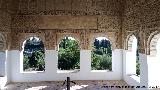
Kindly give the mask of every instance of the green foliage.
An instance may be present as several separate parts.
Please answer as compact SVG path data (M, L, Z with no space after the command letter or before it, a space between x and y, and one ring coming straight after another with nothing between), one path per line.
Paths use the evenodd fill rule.
M58 69L64 70L79 69L80 67L80 50L77 42L74 40L69 39L66 37L67 38L63 39L59 46L58 59Z
M140 75L140 63L138 61L136 64L136 74L139 75Z
M100 55L93 53L92 54L92 60L91 67L92 65L92 70L106 70L107 69L111 71L112 69L112 57L110 57L110 56L106 54Z
M25 70L29 68L30 67L29 62L29 57L26 55L24 55L23 64L23 69Z
M34 51L31 56L25 55L24 56L24 62L23 63L24 67L24 71L33 71L31 70L40 71L44 71L45 69L44 54L45 56L44 51Z
M100 66L102 66L98 69L101 70L106 70L107 69L111 71L112 69L112 57L108 55L104 54L101 59L100 62Z
M136 75L139 76L140 74L140 67L139 56L139 52L137 48L136 55L136 59L137 57L136 64Z
M111 45L109 41L107 40L102 40L100 41L96 39L94 43L94 46L92 46L92 56L91 54L92 60L91 64L92 70L106 70L106 69L111 71L112 69L112 54Z
M43 40L38 39L40 38L34 37L32 37L27 40L26 41L23 53L24 57L23 62L23 70L26 71L34 71L32 70L37 71L44 71L45 69L45 64L44 60L45 54L44 49L44 45L42 41Z

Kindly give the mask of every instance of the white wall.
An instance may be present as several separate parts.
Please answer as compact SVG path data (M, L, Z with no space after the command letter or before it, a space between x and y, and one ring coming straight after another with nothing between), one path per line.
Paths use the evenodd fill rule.
M6 52L1 52L0 60L1 59L3 59L3 63L1 63L3 67L3 77L0 77L0 89L4 87L6 84L10 82L10 61L8 60L10 60L8 56L10 56L9 53L9 51L4 51Z
M159 39L156 46L157 53L154 57L150 56L148 56L148 61L147 59L148 63L148 70L149 84L151 86L160 86L160 69L159 71L160 67L160 39Z
M46 50L45 54L45 65L46 69L45 72L36 72L24 73L20 72L20 60L22 60L20 56L20 51L16 50L12 50L11 53L11 81L14 82L29 82L46 81L58 81L65 80L67 76L71 77L71 80L122 80L122 50L118 49L117 49L112 52L112 72L102 71L91 71L91 51L89 50L81 50L80 55L80 71L75 73L63 73L57 72L57 68L58 58L57 51L53 50Z
M6 55L4 51L0 51L0 77L5 76L5 67L6 61L5 57Z
M134 68L134 66L130 64L132 64L130 60L131 60L136 56L133 56L131 51L125 50L123 52L123 77L124 81L128 83L129 85L134 86L144 86L148 87L148 68L147 59L147 55L139 53L141 54L139 54L140 66L140 77L139 77L135 75L132 74L134 73L130 70L134 70L131 68ZM141 89L136 88L136 90L148 90L145 88L146 89L139 88Z

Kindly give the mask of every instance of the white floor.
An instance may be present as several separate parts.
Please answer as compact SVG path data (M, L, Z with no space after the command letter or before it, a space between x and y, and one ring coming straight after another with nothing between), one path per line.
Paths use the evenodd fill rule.
M122 86L129 86L123 81L74 81L76 84L71 83L71 85L70 89L73 90L135 90L132 88L125 88L125 87L123 88ZM33 82L17 83L11 83L4 88L3 90L67 90L66 87L66 83L64 86L63 83L65 82L61 81L57 82L59 81L55 82ZM112 87L112 88L110 87L111 85Z

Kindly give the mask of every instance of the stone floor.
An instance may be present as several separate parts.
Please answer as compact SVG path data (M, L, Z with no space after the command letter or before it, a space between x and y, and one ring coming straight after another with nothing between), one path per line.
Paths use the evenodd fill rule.
M131 88L122 88L122 86L129 86L123 81L73 81L77 84L71 83L71 90L134 90ZM67 90L66 88L66 84L63 85L64 82L60 81L62 82L58 82L59 81L55 82L33 82L17 83L11 83L6 86L3 90ZM112 87L112 88L110 87L111 85Z

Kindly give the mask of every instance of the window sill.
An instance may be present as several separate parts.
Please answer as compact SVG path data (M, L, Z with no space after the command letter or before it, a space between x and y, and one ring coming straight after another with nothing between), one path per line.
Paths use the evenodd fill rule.
M128 75L129 77L136 81L140 83L140 76L138 76L134 74L130 75Z
M20 73L25 74L32 74L30 73L34 74L39 73L44 73L46 71L24 71Z
M91 72L112 72L114 71L104 70L91 70Z
M77 70L57 70L57 73L76 73L80 72L80 69L75 69Z

